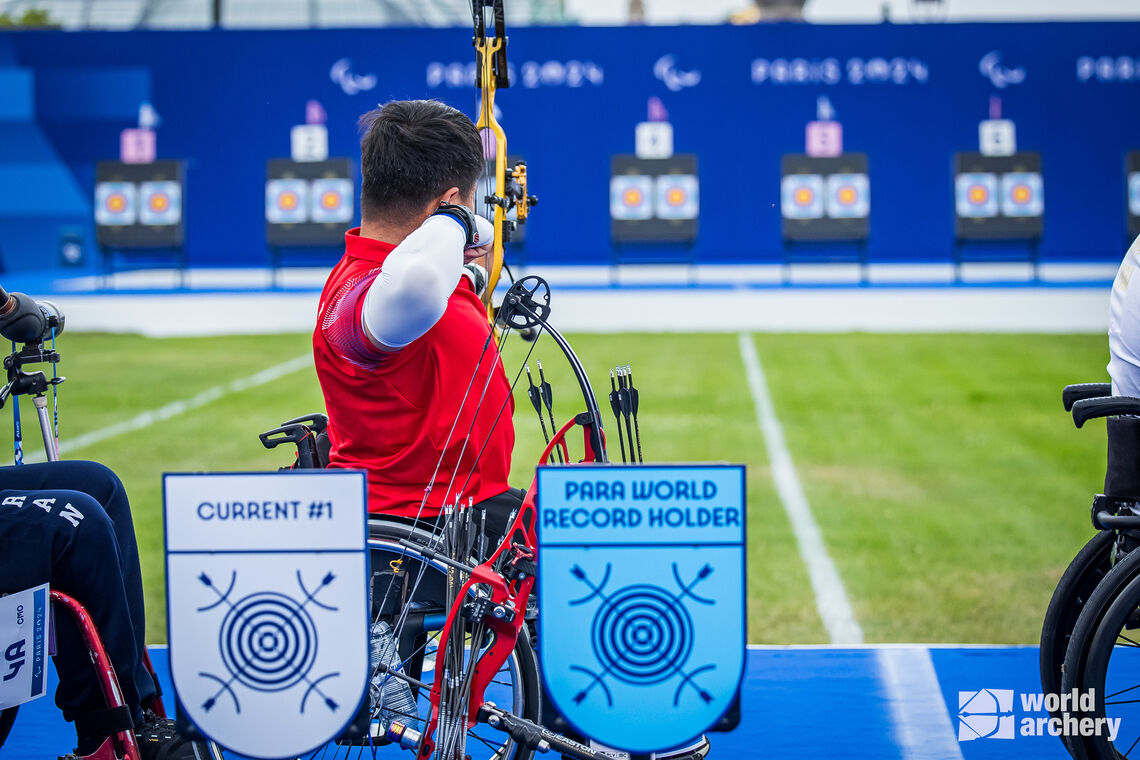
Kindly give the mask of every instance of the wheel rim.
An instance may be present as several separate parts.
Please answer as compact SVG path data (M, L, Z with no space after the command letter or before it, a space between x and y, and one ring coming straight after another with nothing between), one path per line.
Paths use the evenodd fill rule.
M508 658L488 687L485 695L487 700L516 714L521 714L527 706L523 669L516 649ZM468 738L465 753L473 760L495 760L517 756L515 744L510 738L486 725L480 724L466 732ZM336 760L340 758L406 758L415 756L413 752L392 744L383 746L367 745L341 745L331 742L302 757L306 760ZM421 564L431 569L425 571L446 574L447 568L443 564L424 559L398 543L398 539L381 537L374 534L367 542L374 559L385 555L398 556L417 565L414 569L409 568L410 577L415 578ZM424 646L422 680L429 685L435 678L435 647L440 631L429 628L424 630L428 640ZM421 724L428 715L430 705L429 694L422 690L416 696ZM383 733L378 716L373 714L369 732L373 736ZM465 663L470 655L470 645L465 647Z

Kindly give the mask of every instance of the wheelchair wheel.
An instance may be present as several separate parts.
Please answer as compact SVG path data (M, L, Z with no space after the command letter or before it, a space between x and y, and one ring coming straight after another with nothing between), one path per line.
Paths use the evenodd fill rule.
M1112 531L1105 530L1100 532L1087 542L1071 562L1060 579L1052 596L1043 622L1040 641L1040 670L1043 693L1057 693L1061 690L1062 670L1068 645L1080 613L1096 587L1112 568L1113 560L1112 551L1116 534Z
M1140 552L1133 551L1121 558L1088 598L1074 628L1065 657L1060 694L1069 693L1074 689L1084 690L1089 682L1089 667L1093 653L1093 643L1099 630L1106 621L1106 615L1123 592L1140 574ZM1088 738L1068 736L1063 740L1074 760L1087 760L1098 757L1116 757L1112 753L1105 755L1093 754L1094 746ZM1091 712L1074 709L1064 714L1079 720L1085 717L1097 717ZM1130 719L1134 723L1133 739L1140 734L1140 713ZM1102 679L1100 687L1096 687L1098 696L1104 694ZM1122 631L1122 626L1116 625L1115 632ZM1125 731L1125 722L1121 723L1121 732ZM1101 712L1104 704L1096 706Z
M436 648L440 623L446 614L447 567L399 543L403 539L427 546L432 535L424 530L403 524L374 519L369 522L369 544L374 582L373 612L383 619L398 615L406 606L413 611L403 616L404 624L394 631L405 674L430 684L434 681ZM541 696L537 661L525 625L514 649L486 691L486 699L511 712L536 722L539 718ZM370 715L368 737L361 739L339 739L304 756L306 760L341 758L414 758L414 752L385 742L379 715ZM468 731L465 754L473 760L529 760L533 751L517 746L507 735L480 723ZM413 689L421 721L429 715L429 695L423 690ZM389 569L399 560L400 573L394 579Z
M1084 675L1078 687L1084 692L1095 689L1096 697L1092 711L1075 713L1074 717L1091 718L1102 725L1100 733L1080 740L1088 758L1115 758L1140 757L1140 637L1140 573L1137 573L1108 606L1099 625L1089 640ZM1115 740L1111 740L1106 720L1120 720Z
M8 736L14 723L15 718L19 707L11 707L0 711L0 747L2 747Z

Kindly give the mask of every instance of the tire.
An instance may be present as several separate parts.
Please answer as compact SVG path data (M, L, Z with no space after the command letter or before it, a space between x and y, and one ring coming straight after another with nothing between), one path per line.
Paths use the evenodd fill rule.
M1136 750L1140 745L1140 613L1140 574L1137 574L1111 601L1088 644L1084 675L1080 686L1082 690L1095 689L1097 696L1092 711L1073 714L1098 720L1108 717L1120 719L1119 732L1114 743L1104 733L1079 740L1090 758L1140 757Z
M8 736L14 723L15 718L18 710L18 706L14 706L0 711L0 747L2 747Z
M446 587L447 569L442 563L425 559L421 553L398 543L401 539L425 546L431 538L430 532L404 524L372 519L369 523L369 544L373 573L388 568L394 559L401 559L408 579L407 600L429 610L446 611L442 595ZM486 698L501 707L537 723L540 718L541 696L538 663L525 625L511 656L487 691ZM475 760L530 760L534 751L516 746L509 738L488 726L480 724L469 730L466 752ZM369 758L414 758L414 753L392 744L378 747L361 744L351 745L334 741L303 756L306 760L322 758ZM430 684L434 678L434 653L431 632L425 631L426 644L420 645L418 657L426 673L421 674L417 668L410 669L410 674ZM421 692L417 695L420 717L427 717L427 695ZM401 646L400 653L405 662L416 659ZM377 731L377 716L372 716L370 733ZM423 575L420 583L413 583L422 568Z
M1078 618L1068 645L1063 668L1061 693L1069 692L1073 689L1084 690L1086 679L1086 671L1094 638L1113 603L1126 587L1140 575L1140 552L1133 551L1124 556L1103 579L1087 600ZM1067 737L1064 741L1074 760L1089 760L1094 757L1090 742L1078 737ZM1078 709L1068 713L1079 719L1087 716Z
M1069 642L1081 611L1096 587L1111 569L1113 560L1112 551L1116 535L1113 531L1103 530L1088 541L1071 562L1060 579L1051 599L1043 622L1040 641L1040 673L1043 693L1059 693L1061 689L1062 671Z

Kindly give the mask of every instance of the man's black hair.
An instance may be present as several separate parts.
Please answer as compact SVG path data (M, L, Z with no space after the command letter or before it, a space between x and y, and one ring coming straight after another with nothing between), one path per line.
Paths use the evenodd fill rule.
M455 186L466 196L483 170L483 147L479 135L470 119L459 111L439 101L414 100L410 101L391 101L361 116L360 126L364 134L361 145L362 204L365 214L377 213L387 217L405 217L419 212L432 200Z

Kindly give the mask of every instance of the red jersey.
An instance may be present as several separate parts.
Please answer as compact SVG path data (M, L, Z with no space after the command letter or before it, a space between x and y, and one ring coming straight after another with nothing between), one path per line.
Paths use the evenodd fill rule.
M394 245L363 237L358 227L346 233L346 253L329 275L320 300L313 340L315 365L329 417L330 467L366 470L370 511L415 517L430 483L431 491L422 515L435 516L459 494L464 504L470 496L477 502L506 491L513 443L513 398L493 336L484 351L491 331L482 302L465 277L460 279L440 320L421 337L395 352L378 351L363 332L361 317L365 294Z

